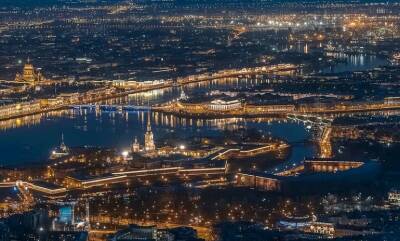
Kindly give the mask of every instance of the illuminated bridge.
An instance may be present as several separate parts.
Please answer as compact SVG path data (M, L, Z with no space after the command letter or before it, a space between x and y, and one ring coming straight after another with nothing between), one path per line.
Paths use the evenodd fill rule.
M71 105L70 107L74 109L81 110L87 110L106 111L120 111L118 112L127 111L133 111L150 110L151 108L150 106L146 106L126 105L105 105L87 104L84 104L80 105Z
M301 122L305 124L308 129L313 129L317 135L313 138L318 142L320 151L320 158L330 158L332 155L332 150L331 139L332 131L331 122L334 121L330 118L325 118L320 116L304 115L299 115L291 114L286 117L296 122Z
M135 86L127 88L121 88L113 86L109 86L110 81L102 81L107 86L80 93L74 93L66 95L60 95L55 98L42 100L37 99L33 101L6 105L0 107L0 120L6 120L36 114L45 113L70 107L82 109L96 108L96 105L91 104L104 100L122 97L132 94L178 86L194 83L231 77L264 74L268 74L276 72L285 72L295 70L299 67L289 64L281 64L279 65L266 66L260 67L224 70L214 73L210 73L197 75L193 75L183 78L177 78L175 81L171 79L163 81L150 81L150 83L138 83ZM117 110L122 108L128 110L148 109L151 107L139 106L102 106Z

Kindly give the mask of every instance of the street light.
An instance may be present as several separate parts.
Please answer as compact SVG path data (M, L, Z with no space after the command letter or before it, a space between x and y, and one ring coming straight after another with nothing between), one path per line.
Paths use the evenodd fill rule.
M124 159L126 159L129 154L129 152L128 151L124 151L121 153Z

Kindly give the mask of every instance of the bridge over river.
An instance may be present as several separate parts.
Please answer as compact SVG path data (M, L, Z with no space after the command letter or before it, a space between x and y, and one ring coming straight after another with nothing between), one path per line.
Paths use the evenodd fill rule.
M77 110L86 110L107 111L111 111L109 112L116 111L121 112L128 111L126 112L133 111L146 111L151 110L151 106L147 106L129 105L108 105L90 104L84 104L80 105L71 105L70 107Z

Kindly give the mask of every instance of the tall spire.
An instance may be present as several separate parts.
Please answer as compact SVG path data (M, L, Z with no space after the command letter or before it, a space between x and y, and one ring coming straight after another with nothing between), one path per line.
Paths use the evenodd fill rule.
M147 130L145 134L145 150L150 152L155 150L156 149L153 138L153 134L151 130L150 114L150 110L148 113L147 128Z
M62 131L61 138L60 149L64 152L68 152L68 147L65 145L64 140L64 135Z
M148 115L147 118L148 116L147 121L147 131L151 131L151 124L150 115L150 111L148 111Z

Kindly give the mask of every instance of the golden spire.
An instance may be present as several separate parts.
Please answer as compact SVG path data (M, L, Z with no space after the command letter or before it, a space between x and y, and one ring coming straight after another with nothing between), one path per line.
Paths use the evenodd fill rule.
M150 115L150 111L148 111L147 126L147 131L151 131L151 126Z

